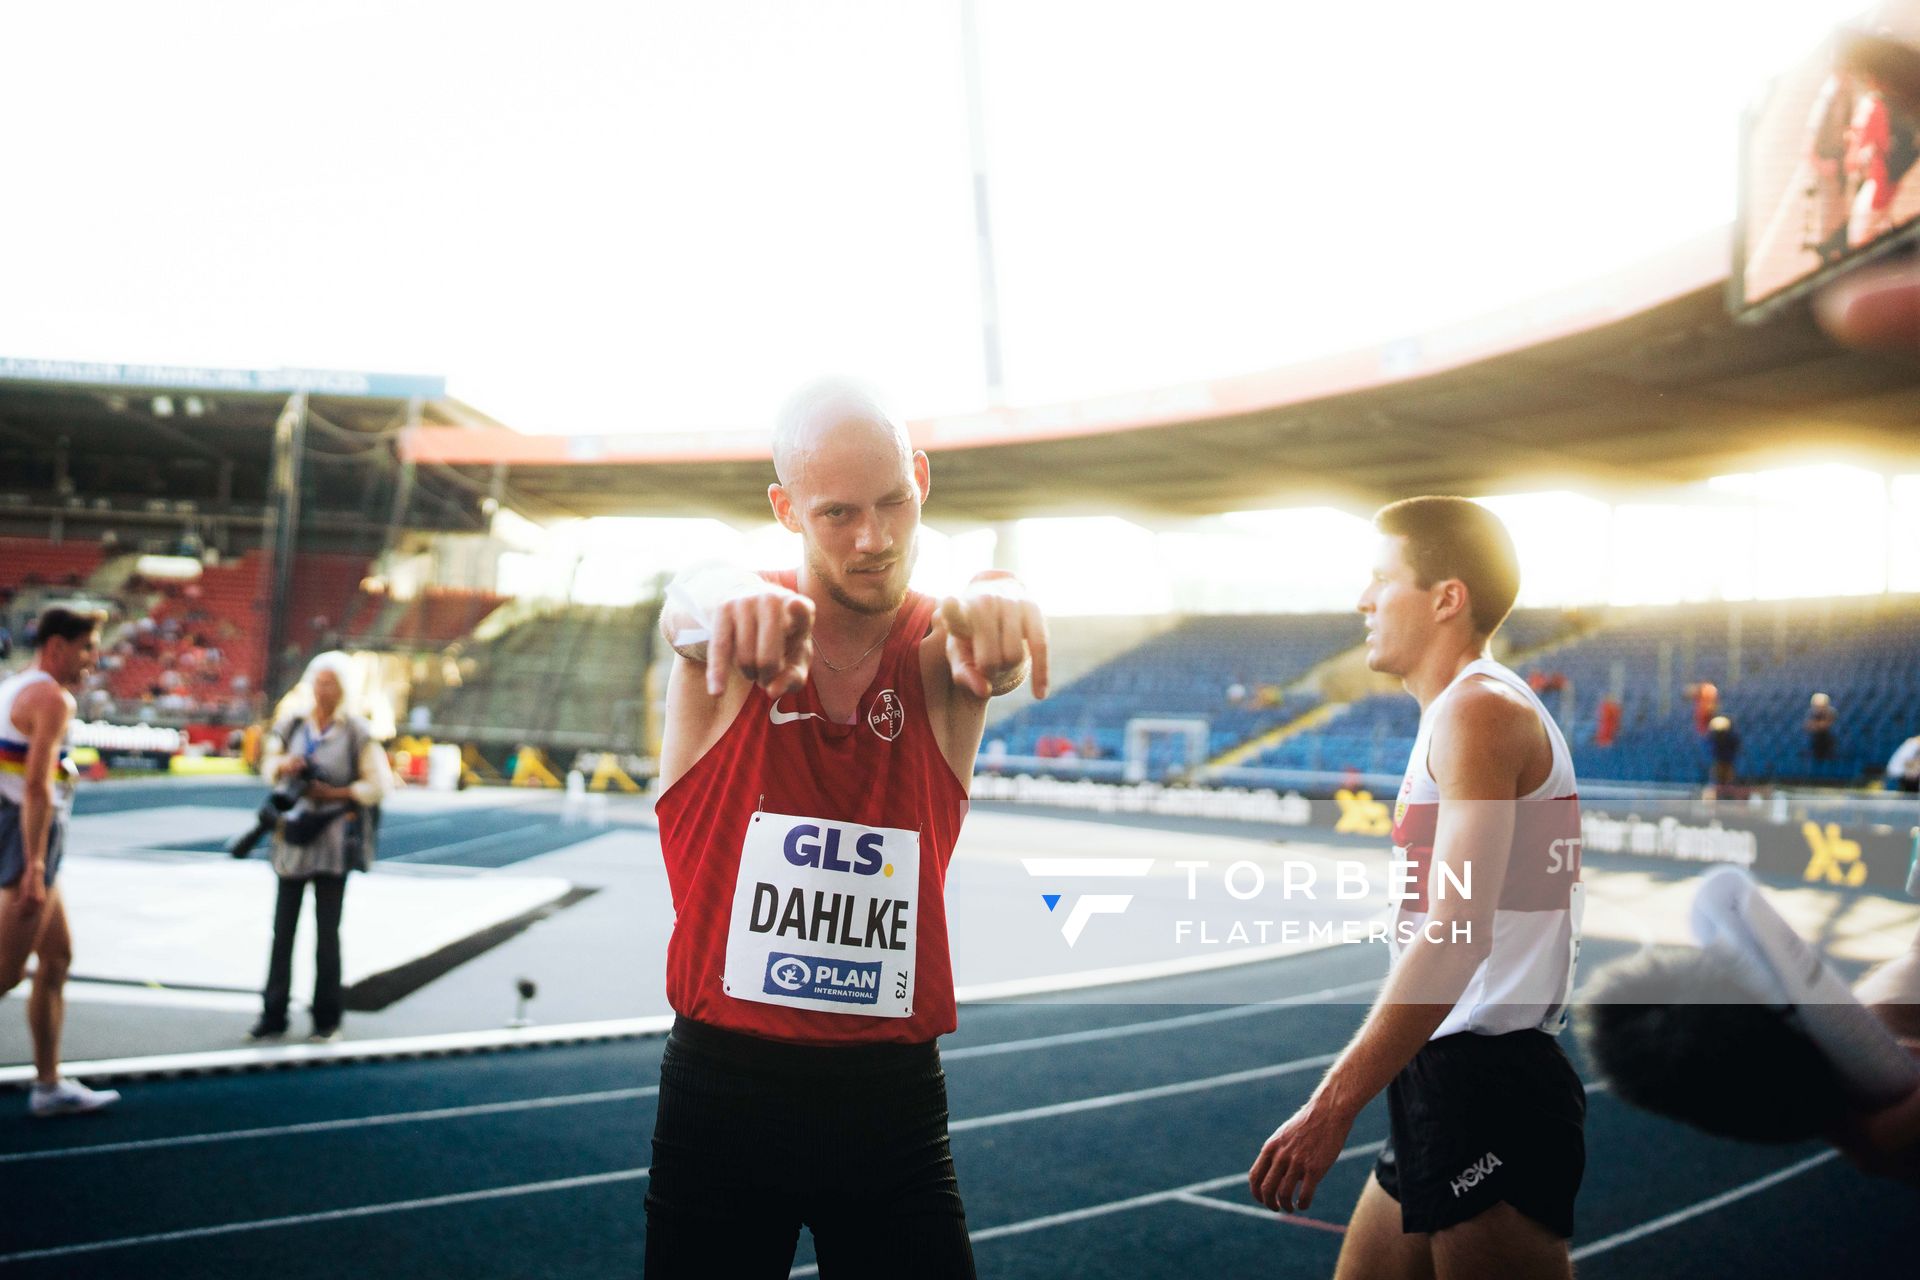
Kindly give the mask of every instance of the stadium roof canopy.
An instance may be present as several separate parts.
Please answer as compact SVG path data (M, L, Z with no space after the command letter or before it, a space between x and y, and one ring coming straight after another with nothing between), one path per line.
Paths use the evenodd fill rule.
M253 370L0 357L0 522L84 518L96 524L178 525L183 515L256 525L267 502L275 422L294 391L308 393L306 489L319 510L380 522L389 516L395 440L409 424L441 425L487 421L445 395L444 379L434 376L291 369ZM472 492L449 484L444 498L423 489L409 510L412 523L451 528L485 527Z
M1920 364L1838 349L1802 312L1756 327L1737 325L1725 312L1728 241L1722 232L1596 283L1433 333L1267 373L1054 406L1008 409L908 424L915 443L932 454L934 486L928 517L942 524L1061 514L1124 514L1150 520L1318 502L1360 509L1419 492L1498 493L1574 487L1606 497L1646 494L1730 471L1835 454L1897 465L1920 463ZM765 486L772 477L767 431L665 435L532 437L495 426L422 426L402 442L404 455L466 472L472 485L500 477L528 515L712 515L737 523L766 519Z

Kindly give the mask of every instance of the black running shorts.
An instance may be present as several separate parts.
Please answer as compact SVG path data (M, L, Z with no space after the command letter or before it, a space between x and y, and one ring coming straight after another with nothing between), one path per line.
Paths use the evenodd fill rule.
M19 883L25 868L23 810L9 800L0 797L0 888L11 888ZM49 822L43 882L50 888L54 885L64 853L65 823L57 811Z
M1382 1188L1401 1204L1404 1232L1429 1234L1466 1221L1503 1201L1567 1239L1574 1233L1574 1202L1584 1171L1585 1089L1554 1037L1530 1030L1499 1035L1460 1033L1429 1042L1389 1085L1390 1140L1373 1171Z
M934 1043L811 1047L769 1041L678 1018L665 1046L647 1198L646 1280L748 1280L788 1276L802 1224L811 1229L822 1280L972 1280L976 1272L950 1151L945 1079Z

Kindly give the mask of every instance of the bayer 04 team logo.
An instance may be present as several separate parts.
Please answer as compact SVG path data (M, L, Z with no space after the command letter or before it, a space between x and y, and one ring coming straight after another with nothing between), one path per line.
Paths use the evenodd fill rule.
M867 722L876 734L888 741L896 740L904 726L906 716L903 705L895 689L886 689L876 695L867 715Z

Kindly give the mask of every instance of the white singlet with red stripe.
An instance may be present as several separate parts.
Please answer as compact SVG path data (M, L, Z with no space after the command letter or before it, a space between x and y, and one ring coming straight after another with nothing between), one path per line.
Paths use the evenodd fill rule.
M1577 788L1570 752L1558 727L1539 698L1520 676L1498 662L1483 658L1467 665L1425 711L1395 808L1393 836L1397 856L1411 864L1413 898L1398 905L1390 942L1397 962L1405 943L1425 924L1432 878L1433 846L1440 804L1439 789L1429 767L1430 740L1443 703L1462 682L1476 676L1494 679L1520 693L1539 715L1551 745L1552 766L1544 783L1518 800L1509 864L1494 914L1492 948L1473 974L1463 995L1432 1035L1434 1039L1460 1032L1499 1034L1535 1028L1555 1035L1564 1028L1579 946L1582 887L1579 882L1581 834Z

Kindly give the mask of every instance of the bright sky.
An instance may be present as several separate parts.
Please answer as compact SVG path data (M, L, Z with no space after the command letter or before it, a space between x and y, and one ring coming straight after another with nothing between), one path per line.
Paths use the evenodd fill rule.
M706 0L700 3L180 3L21 5L0 9L0 118L7 119L10 198L0 204L0 355L444 373L453 393L521 430L615 432L755 426L798 386L829 373L861 377L914 417L985 404L960 0ZM1269 368L1441 325L1605 273L1732 220L1739 116L1745 102L1863 0L1629 0L1571 5L1525 0L1386 0L1372 4L977 0L983 106L1008 400L1043 402ZM1613 507L1569 494L1498 499L1530 560L1528 600L1647 600L1920 588L1920 480L1839 470L1724 482L1667 504ZM1365 575L1365 527L1351 514L1265 511L1152 531L1117 520L1021 522L1021 569L1056 612L1346 607ZM691 549L791 564L786 535L642 520L557 529L537 555L508 559L502 586L540 592L567 563L577 599L631 599L636 563L666 569ZM920 581L949 584L991 561L992 532L951 537L927 536Z
M254 367L285 365L445 373L454 394L526 431L640 431L758 424L795 386L832 372L868 379L912 416L976 408L985 400L959 0L743 0L666 3L181 3L17 5L0 12L0 117L10 121L0 354ZM1862 0L1630 0L1576 6L1512 0L1364 4L977 0L987 147L1009 400L1029 403L1265 368L1443 323L1598 274L1732 218L1737 113L1757 86Z

